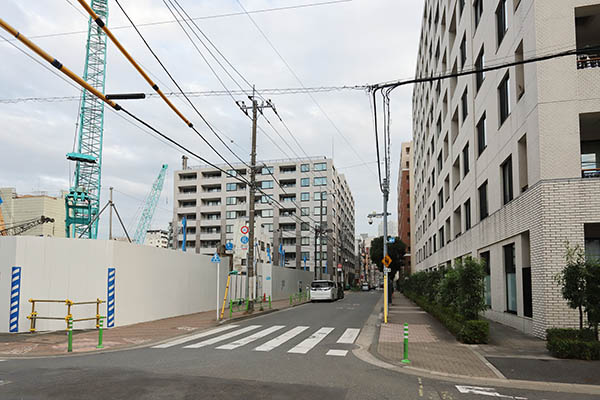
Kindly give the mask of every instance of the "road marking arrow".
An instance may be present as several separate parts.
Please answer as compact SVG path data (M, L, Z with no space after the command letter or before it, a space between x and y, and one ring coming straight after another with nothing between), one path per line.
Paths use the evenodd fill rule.
M497 392L496 392L494 388L467 386L456 385L457 390L461 393L468 394L475 394L488 396L500 398L504 398L516 400L528 400L524 397L513 396L509 395L503 395Z

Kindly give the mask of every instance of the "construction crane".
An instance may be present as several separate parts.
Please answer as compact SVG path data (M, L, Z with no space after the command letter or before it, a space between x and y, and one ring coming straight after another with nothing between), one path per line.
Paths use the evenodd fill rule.
M135 232L133 241L138 244L144 244L146 233L152 221L163 186L168 166L167 164L163 164L158 176L154 183L148 196L146 199L142 213Z
M84 90L82 95L76 151L67 154L67 159L76 162L74 180L69 192L65 197L66 217L66 236L73 238L79 237L87 228L99 211L101 180L104 113L104 103L95 96ZM103 93L105 89L106 51L107 37L101 28L90 18L88 25L86 56L83 79L96 89ZM108 11L108 0L91 0L91 8L107 23ZM96 239L98 231L98 219L85 234L86 238Z
M42 216L32 220L25 221L21 223L16 224L8 228L4 228L0 229L0 236L16 236L21 234L39 225L46 223L54 223L55 219Z

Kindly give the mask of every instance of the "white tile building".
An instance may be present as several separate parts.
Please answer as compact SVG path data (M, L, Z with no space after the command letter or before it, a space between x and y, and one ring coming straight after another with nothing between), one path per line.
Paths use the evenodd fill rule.
M563 57L531 64L512 66L495 71L415 85L413 96L413 120L415 207L414 265L416 270L432 269L450 265L458 257L471 255L488 259L487 297L488 317L541 337L549 327L578 325L577 313L568 308L553 277L564 265L564 243L581 244L590 253L598 252L600 244L600 52L586 51L584 55ZM426 0L416 76L426 76L512 62L566 50L600 45L600 0Z
M275 251L272 256L274 264L279 264L279 244L285 251L285 262L288 267L303 268L305 257L307 267L314 271L315 251L315 239L314 226L319 224L321 217L321 194L323 194L323 226L333 230L323 242L323 250L316 249L317 266L321 257L323 269L332 274L332 263L342 263L346 269L353 268L355 263L354 244L355 217L354 200L348 184L343 174L338 173L331 159L315 157L307 160L278 160L259 162L262 167L256 179L259 186L266 195L257 190L256 219L272 236L272 241ZM246 184L231 177L210 166L188 167L184 162L184 168L174 172L174 224L179 233L175 241L176 248L181 248L183 240L182 229L182 219L187 218L187 250L203 254L213 254L218 245L234 240L234 227L238 218L247 219L249 191ZM249 180L249 172L244 164L234 164L236 174ZM269 196L280 202L283 207L276 203L271 204ZM230 170L227 165L218 165L223 169Z
M161 248L168 248L169 240L169 232L166 230L155 229L157 230L147 230L145 239L144 244L149 246Z
M6 227L12 226L18 224L34 219L38 219L42 216L55 219L53 223L47 223L39 225L21 234L25 236L42 236L65 237L66 232L65 227L65 206L64 193L53 196L45 192L40 192L32 194L18 194L14 188L0 188L0 197L2 201L0 208L4 223Z

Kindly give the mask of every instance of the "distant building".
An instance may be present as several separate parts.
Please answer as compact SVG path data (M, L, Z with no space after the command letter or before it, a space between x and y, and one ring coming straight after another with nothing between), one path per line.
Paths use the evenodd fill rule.
M169 238L169 232L165 230L147 230L144 244L148 246L156 247L161 248L168 248Z
M412 142L404 142L402 146L397 188L397 202L398 208L397 212L398 222L398 235L401 241L406 245L405 264L406 273L412 271L411 258L411 251L412 247L411 243L414 239L414 218L412 218L413 202L413 186L411 177L412 173Z
M0 211L6 227L39 218L43 216L54 219L54 223L47 223L39 225L21 234L23 235L32 236L42 236L65 237L65 207L64 192L56 196L51 196L44 192L40 192L32 194L18 194L14 188L0 188L0 197L3 201L0 205Z
M388 217L388 228L387 230L388 236L396 236L398 233L398 229L397 224L392 218ZM384 226L383 221L379 223L378 228L378 236L383 236L384 234L383 230Z

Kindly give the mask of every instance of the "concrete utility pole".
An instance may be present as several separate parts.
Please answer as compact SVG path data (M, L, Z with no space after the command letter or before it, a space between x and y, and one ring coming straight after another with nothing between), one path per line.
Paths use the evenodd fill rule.
M250 279L254 276L255 256L254 251L255 229L255 203L256 181L256 137L258 112L262 113L263 108L271 108L275 110L274 104L268 99L266 103L262 102L259 104L255 97L255 90L253 86L253 91L252 96L248 96L252 103L252 106L246 106L244 102L236 102L241 110L248 115L248 110L252 109L252 122L251 153L250 176L249 199L249 237L246 286L248 297L250 299ZM250 300L249 304L253 304Z
M322 279L323 269L322 265L323 255L322 248L323 250L323 242L322 244L324 231L323 228L323 194L327 192L321 192L320 195L320 208L319 231L319 263L320 279Z

